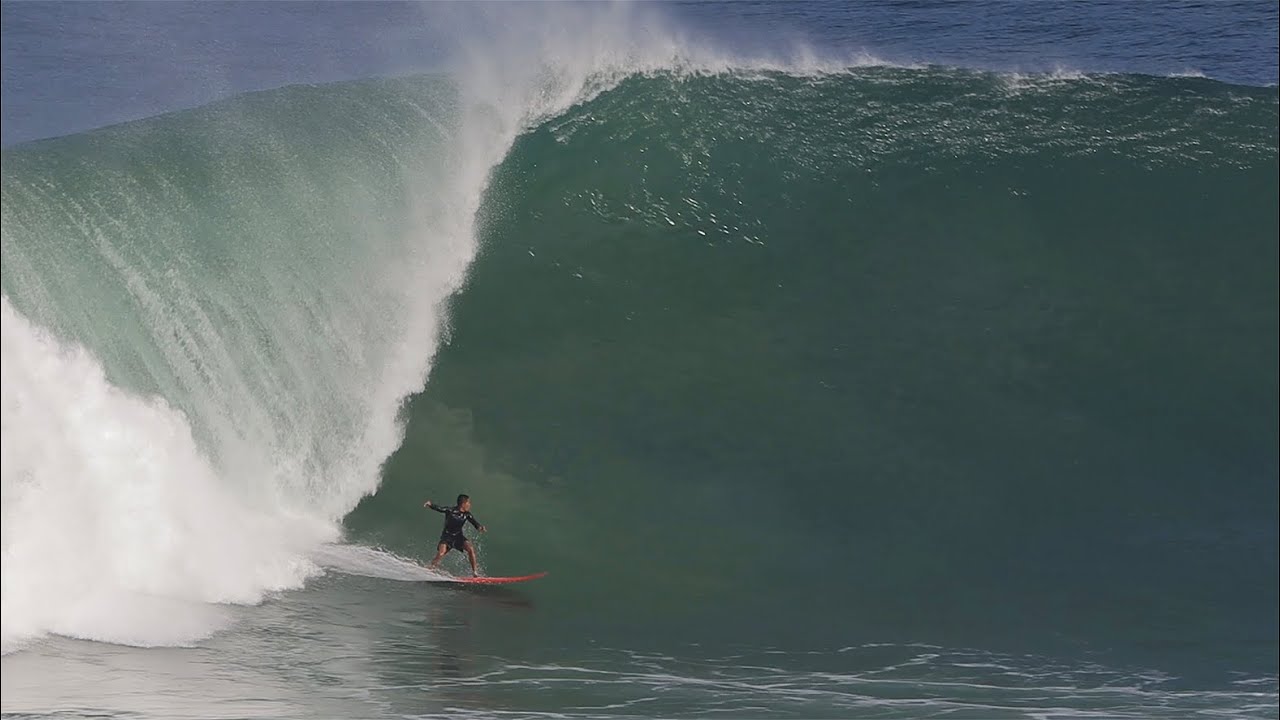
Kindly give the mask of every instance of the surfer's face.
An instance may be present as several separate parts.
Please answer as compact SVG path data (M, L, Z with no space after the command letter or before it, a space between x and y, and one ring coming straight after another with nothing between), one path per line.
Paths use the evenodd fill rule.
M471 507L471 503L470 499L466 499L461 502L458 507L462 511L469 511L470 507Z

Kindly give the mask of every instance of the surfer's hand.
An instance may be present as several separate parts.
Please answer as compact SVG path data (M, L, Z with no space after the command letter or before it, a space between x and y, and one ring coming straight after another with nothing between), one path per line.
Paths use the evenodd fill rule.
M429 500L427 500L423 505L423 507L432 507L433 503Z
M483 525L479 527L479 530L482 534L483 533L487 532L487 528Z

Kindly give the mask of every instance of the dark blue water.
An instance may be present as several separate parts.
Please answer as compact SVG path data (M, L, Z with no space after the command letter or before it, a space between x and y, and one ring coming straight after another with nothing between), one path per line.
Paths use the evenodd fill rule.
M286 85L410 73L448 66L460 46L483 41L484 27L503 22L511 7L488 3L469 12L450 5L376 2L284 3L9 2L3 5L3 128L0 141L6 146L199 105L238 93ZM786 52L805 45L820 54L855 58L862 54L897 63L930 63L1025 72L1063 71L1201 74L1224 82L1269 86L1277 83L1277 3L1261 0L1135 2L1122 0L1062 3L1003 0L877 0L869 2L684 2L651 6L677 25L729 47L768 48Z

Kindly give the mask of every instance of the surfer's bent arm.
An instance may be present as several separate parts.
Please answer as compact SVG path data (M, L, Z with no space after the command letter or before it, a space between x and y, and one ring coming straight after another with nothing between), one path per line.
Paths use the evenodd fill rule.
M485 527L479 523L475 517L469 514L468 515L468 521L478 530L482 532L486 531Z

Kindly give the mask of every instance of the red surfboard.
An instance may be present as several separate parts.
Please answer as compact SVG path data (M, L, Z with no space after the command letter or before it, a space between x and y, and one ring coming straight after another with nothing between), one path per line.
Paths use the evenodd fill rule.
M528 581L547 576L547 571L534 574L515 577L490 577L486 576L476 577L460 577L451 580L454 582L469 584L491 585L516 583Z

